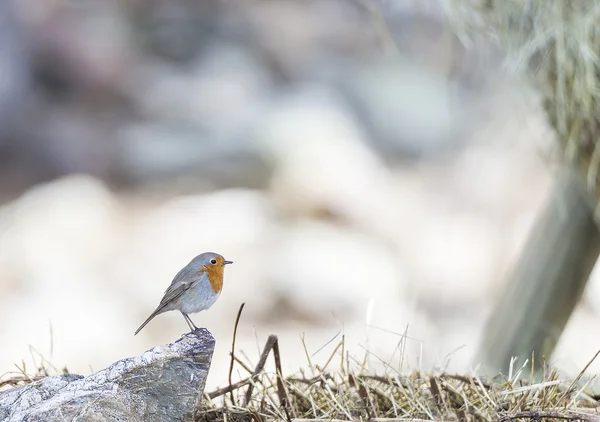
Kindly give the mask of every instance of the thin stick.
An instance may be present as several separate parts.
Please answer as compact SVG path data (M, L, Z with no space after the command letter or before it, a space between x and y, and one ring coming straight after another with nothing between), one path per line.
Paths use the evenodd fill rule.
M251 382L252 377L249 377L227 386L213 391L207 394L210 399L213 399L228 393L234 391L247 385ZM257 378L257 376L253 377Z
M572 392L572 390L582 377L589 367L594 361L598 356L600 354L600 350L599 349L596 353L583 369L582 369L578 375L572 382L568 389L562 394L561 399L566 398L566 396Z
M257 375L262 371L264 367L269 353L273 347L273 344L277 341L277 337L274 335L270 335L268 338L262 353L255 369L251 378L253 378ZM244 407L246 407L250 401L253 390L254 385L250 384L246 393Z
M312 385L319 382L322 382L323 378L327 379L331 379L331 375L328 373L323 373L325 374L314 376L316 377L310 378L288 378L289 383L290 382L295 382L304 384L308 385Z
M342 335L341 344L342 344L341 351L340 371L343 377L345 375L344 370L344 364L345 344L345 334Z
M321 372L324 372L327 367L329 364L333 359L339 348L340 350L341 346L342 348L343 342L340 342L335 348L331 354L329 358L325 364L321 369L320 367Z
M335 340L342 332L340 329L329 341L328 341L315 352L312 355L313 357Z
M258 363L250 379L248 388L246 392L244 407L248 406L249 402L250 402L254 386L254 382L252 382L263 370L267 360L269 353L273 350L274 357L277 375L277 382L278 396L286 415L288 421L291 421L291 417L289 413L289 401L283 380L280 354L279 350L278 339L276 335L270 335L268 338Z
M273 352L276 370L277 376L277 386L279 399L284 409L288 421L292 421L288 410L290 402L283 381L282 368L281 364L281 360L278 342L276 336L273 346Z
M587 415L583 414L574 414L569 412L568 414L552 411L522 411L501 416L498 420L498 422L502 422L517 419L529 419L533 420L548 419L559 419L571 421L581 421L596 422L600 421L599 417L591 414Z
M250 374L254 373L253 372L253 371L246 363L236 356L232 354L231 355L235 361L237 363Z
M360 398L362 402L363 407L366 412L368 420L372 420L371 408L372 404L369 398L368 393L364 385L351 373L348 378L349 385L357 389Z
M310 358L310 353L309 355L308 350L305 341L305 336L303 333L300 337L302 342L303 347L308 363L309 367L314 374L314 367Z
M2 387L6 385L18 385L19 383L23 383L27 384L46 378L46 375L36 375L34 376L17 376L4 380L0 381L0 387Z
M243 309L245 305L245 302L243 302L240 307L238 311L235 323L234 328L232 343L231 357L228 378L230 388L232 385L232 375L234 363L235 345L237 333L237 330L241 315ZM228 392L230 392L230 399L232 404L235 405L235 402L233 393L233 389Z

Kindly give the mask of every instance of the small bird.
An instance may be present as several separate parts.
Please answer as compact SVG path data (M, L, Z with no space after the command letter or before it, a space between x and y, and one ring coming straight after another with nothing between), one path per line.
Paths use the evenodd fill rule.
M136 331L134 336L156 316L162 313L173 310L180 310L192 332L198 329L187 314L196 313L208 309L214 304L220 295L223 286L224 266L234 262L225 260L221 255L211 252L205 252L192 259L184 268L179 271L165 292L160 304Z

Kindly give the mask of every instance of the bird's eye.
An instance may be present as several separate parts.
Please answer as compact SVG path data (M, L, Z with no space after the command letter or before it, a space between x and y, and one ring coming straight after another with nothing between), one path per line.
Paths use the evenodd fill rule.
M210 262L210 263L214 265L218 262L214 259L211 259Z

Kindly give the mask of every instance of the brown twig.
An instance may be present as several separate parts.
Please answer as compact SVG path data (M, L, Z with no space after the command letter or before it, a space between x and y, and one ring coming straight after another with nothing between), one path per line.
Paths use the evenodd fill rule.
M295 382L310 385L323 381L323 378L327 379L331 379L331 374L327 372L322 374L321 374L311 378L299 378L291 377L287 378L288 382Z
M600 417L594 415L576 414L570 412L564 413L553 411L524 411L503 415L498 418L497 422L511 421L515 419L529 419L537 421L541 419L558 419L570 421L581 421L596 422L600 421Z
M276 370L277 376L277 385L279 400L283 407L287 417L288 421L291 421L291 417L289 413L290 403L289 398L287 395L287 391L283 382L283 378L279 345L276 337L273 346L273 352Z
M276 335L270 335L268 338L262 353L255 369L252 375L251 379L254 379L264 368L268 355L273 347L274 342L278 341ZM250 402L254 386L251 382L246 392L244 404L243 406L246 407Z
M279 350L278 339L276 335L270 335L268 338L258 363L252 375L248 381L249 385L245 396L244 407L248 406L251 399L254 387L254 383L250 381L255 379L263 370L267 360L269 353L273 350L277 376L277 382L278 396L281 404L285 411L288 421L290 421L291 417L289 413L289 400L283 383L281 363L281 359Z
M237 363L245 370L250 374L254 373L253 372L253 370L244 362L241 359L234 355L230 353L231 356L235 361Z
M432 377L429 378L430 386L430 390L434 399L437 408L439 412L444 412L445 408L445 404L439 387L436 378L432 376Z
M237 330L242 311L245 305L245 302L243 302L240 307L238 311L235 323L234 328L232 343L231 357L228 378L230 388L232 385L232 375L234 363L235 349L235 345L237 333ZM232 404L235 405L235 402L233 392L233 388L228 392L230 392L230 399Z
M448 378L456 380L462 382L466 384L472 384L474 381L473 377L454 374L449 374L445 373L440 375L441 378ZM491 388L490 384L482 380L481 381L482 385L487 389L489 390Z
M24 382L27 384L46 378L46 375L41 375L37 376L17 376L9 378L5 380L0 381L0 387L2 387L8 385L16 385L20 383Z
M254 410L250 412L254 421L257 422L263 422L264 420L262 416L255 410Z
M388 377L373 375L362 374L357 376L360 379L371 380L375 381L392 386L401 386L405 387L408 385L405 379L398 378L398 381Z
M366 388L353 374L349 374L348 381L349 385L357 389L360 398L362 402L363 407L365 410L367 415L367 419L370 420L373 418L371 411L372 404Z
M251 380L254 380L258 378L258 374L257 376L246 378L235 383L231 384L227 386L213 391L207 394L210 399L216 398L228 393L236 390L250 384Z

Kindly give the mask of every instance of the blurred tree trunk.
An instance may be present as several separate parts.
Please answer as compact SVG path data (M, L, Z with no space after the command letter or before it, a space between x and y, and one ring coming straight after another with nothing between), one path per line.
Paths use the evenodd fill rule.
M512 356L518 357L516 369L534 353L537 369L542 362L542 356L549 359L569 318L583 293L587 281L600 252L600 232L594 220L593 210L587 194L582 188L574 170L565 170L559 177L552 196L537 221L512 275L506 290L489 318L477 359L487 369L495 373L499 371L506 373Z

